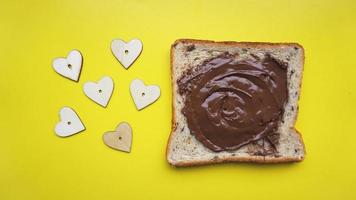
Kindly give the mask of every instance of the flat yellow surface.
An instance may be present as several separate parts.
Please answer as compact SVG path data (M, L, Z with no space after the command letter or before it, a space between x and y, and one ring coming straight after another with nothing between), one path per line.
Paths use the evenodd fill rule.
M195 199L356 199L356 58L356 4L354 0L324 1L301 0L297 1L272 0L226 1L148 1L141 0L105 1L68 0L64 1L30 1L0 0L0 134L0 200L23 199L119 199L123 200L140 199ZM302 134L306 144L307 156L303 162L295 164L262 165L252 164L226 164L183 169L176 169L169 166L165 159L165 148L171 126L171 90L169 56L170 46L177 38L187 38L240 41L297 42L305 47L306 58L297 128ZM110 43L113 38L131 39L136 37L143 41L143 52L137 61L126 71L111 54ZM53 71L51 64L53 58L67 55L71 49L80 49L85 59L79 83L65 79ZM104 75L110 75L115 80L115 90L108 107L104 109L91 101L82 93L83 82L100 79ZM141 111L137 111L129 93L129 84L133 78L141 78L148 84L158 84L161 89L161 98L152 105ZM114 151L103 144L101 136L106 131L113 130L120 121L128 121L133 127L133 145L131 154ZM77 135L65 139L57 137L53 130L58 120L58 111L63 106L69 106L75 109L88 129Z

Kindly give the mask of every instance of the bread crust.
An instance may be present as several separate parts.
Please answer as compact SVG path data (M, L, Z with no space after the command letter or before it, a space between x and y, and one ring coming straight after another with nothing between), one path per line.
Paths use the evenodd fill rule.
M305 149L305 145L303 141L302 136L294 127L292 128L299 138L303 146L304 152L304 157L286 157L288 156L280 157L256 156L251 155L244 157L238 157L218 158L210 160L181 162L176 162L172 163L169 159L169 149L172 140L173 134L176 129L175 109L173 101L175 97L173 77L173 65L174 49L176 45L180 43L207 44L211 44L224 46L241 47L264 47L262 48L270 47L272 48L286 46L292 46L301 49L302 53L302 69L301 78L298 90L300 91L302 82L302 77L304 69L305 55L303 46L297 43L280 43L258 42L247 42L225 41L202 40L190 39L178 39L171 45L170 54L170 67L171 73L172 95L172 125L171 132L168 139L165 156L169 164L176 167L186 167L204 165L222 163L240 162L263 163L277 163L294 162L298 162L304 160L306 154ZM299 106L297 106L296 114L293 120L294 125L297 119ZM298 101L299 101L300 96L299 94Z

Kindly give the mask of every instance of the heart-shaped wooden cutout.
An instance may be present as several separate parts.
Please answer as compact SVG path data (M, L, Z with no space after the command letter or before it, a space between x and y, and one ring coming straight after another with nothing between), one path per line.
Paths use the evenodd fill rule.
M131 151L132 137L132 130L130 125L126 122L122 122L117 126L115 131L110 131L103 134L103 142L108 146L114 149L126 152L130 152Z
M59 111L60 119L61 121L57 123L56 127L55 128L55 132L58 136L63 137L65 137L73 135L82 131L86 129L78 116L74 110L69 107L64 107Z
M111 45L111 49L113 54L122 65L123 65L125 69L128 69L137 58L140 54L142 50L142 42L138 39L133 39L127 43L122 40L118 39L116 39L112 41Z
M143 81L139 79L136 79L132 81L130 85L130 89L131 95L138 110L140 110L153 103L160 97L160 90L159 86L155 85L150 85L146 86L143 82Z
M78 81L79 79L80 74L82 66L82 57L81 53L77 50L71 50L66 58L58 58L54 59L52 65L55 71L59 74L74 81Z
M84 92L86 95L88 97L95 102L104 107L106 107L111 97L113 91L114 85L113 81L110 77L106 76L104 76L98 83L92 82L86 82L83 87Z

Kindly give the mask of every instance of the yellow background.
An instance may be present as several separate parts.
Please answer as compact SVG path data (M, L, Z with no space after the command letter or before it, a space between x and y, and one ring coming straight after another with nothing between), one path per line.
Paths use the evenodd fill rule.
M281 0L217 1L146 1L142 0L106 1L69 0L65 1L26 1L0 0L0 134L0 199L183 199L356 199L356 105L356 4L354 0L322 1L285 1ZM304 46L306 57L298 120L296 125L305 140L307 155L303 162L295 164L262 165L252 164L227 164L181 169L170 168L165 159L165 148L171 125L171 93L169 55L170 45L179 38L245 41L298 42ZM117 38L128 40L137 37L143 41L143 52L136 62L126 71L112 55L109 47L112 39ZM68 80L55 73L51 65L53 58L64 56L72 49L79 49L85 59L79 83ZM120 121L128 121L132 126L134 134L132 150L130 154L114 151L103 144L101 137L105 131L113 130ZM141 78L148 84L158 84L161 88L161 97L154 104L139 112L135 108L129 92L129 82L135 78ZM82 93L83 82L98 80L104 75L112 76L115 83L114 93L108 107L104 109L91 101ZM53 130L58 120L58 110L66 105L75 109L86 126L87 131L65 139L57 137Z

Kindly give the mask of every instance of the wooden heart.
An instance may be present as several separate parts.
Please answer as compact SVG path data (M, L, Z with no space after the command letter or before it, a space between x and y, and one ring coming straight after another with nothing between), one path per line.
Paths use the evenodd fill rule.
M112 41L111 45L111 49L113 54L117 59L124 67L126 69L128 69L137 58L140 54L142 50L142 42L138 39L134 39L130 41L127 43L122 40L118 39L116 39Z
M104 107L106 107L111 97L113 91L114 85L113 81L110 77L106 76L104 76L98 83L92 82L86 82L83 87L84 93L92 100L100 105Z
M160 90L159 86L155 85L150 85L146 86L143 82L143 81L139 79L136 79L132 81L130 85L130 89L131 95L138 110L140 110L155 102L159 97L160 95Z
M79 79L80 74L82 66L82 57L81 53L77 50L71 50L66 58L58 58L54 59L52 65L55 71L59 74L74 81L78 81Z
M64 107L59 111L60 119L61 121L57 123L56 127L55 128L55 132L58 136L63 137L65 137L73 135L82 131L86 129L78 116L74 110L69 107Z
M126 152L130 152L131 151L132 137L132 130L130 126L127 122L121 122L117 127L115 131L111 131L104 133L103 138L103 142L108 146L114 149Z

